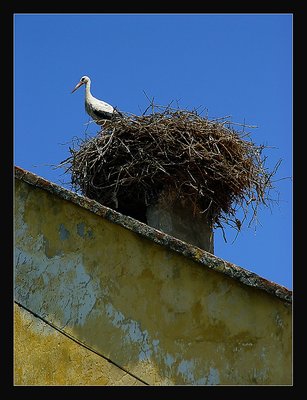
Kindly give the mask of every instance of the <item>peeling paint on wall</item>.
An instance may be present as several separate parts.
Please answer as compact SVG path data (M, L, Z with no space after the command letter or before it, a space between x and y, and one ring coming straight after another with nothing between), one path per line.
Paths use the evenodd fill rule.
M40 253L37 259L35 254L30 254L16 247L15 255L16 257L16 299L27 307L33 308L44 316L47 315L51 318L51 322L61 322L62 327L69 325L83 325L95 304L97 296L100 292L98 283L92 280L86 272L82 263L82 254L71 255L64 263L58 255L50 259ZM18 280L18 275L27 274L27 282ZM44 241L41 236L36 243L41 243L41 246L37 246L36 251L43 246ZM53 287L56 287L56 301L54 301L54 291ZM46 287L51 289L46 291ZM30 280L31 286L28 285Z
M60 238L61 240L65 240L69 239L70 234L68 230L65 228L64 224L60 224L59 228L59 232Z

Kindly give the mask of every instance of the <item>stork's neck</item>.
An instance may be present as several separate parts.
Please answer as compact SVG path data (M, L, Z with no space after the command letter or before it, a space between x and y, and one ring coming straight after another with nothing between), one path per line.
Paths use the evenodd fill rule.
M89 99L93 97L90 91L91 83L90 79L89 81L86 82L85 89L85 95L86 99Z

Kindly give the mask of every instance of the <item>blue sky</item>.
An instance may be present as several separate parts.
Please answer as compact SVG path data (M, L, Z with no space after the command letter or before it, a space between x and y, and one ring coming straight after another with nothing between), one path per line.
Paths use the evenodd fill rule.
M92 94L126 112L137 114L142 113L149 104L144 92L158 104L165 105L178 100L180 108L191 109L198 107L205 108L209 118L231 116L231 121L258 126L250 131L254 143L270 146L265 152L268 168L272 169L278 160L283 160L274 178L276 191L270 195L279 201L270 208L261 208L258 214L258 223L250 228L244 226L234 243L235 231L227 230L228 243L224 242L221 230L215 230L215 255L291 289L292 285L292 179L282 179L292 177L292 14L14 14L14 164L63 186L69 179L62 170L52 168L70 155L68 148L73 137L84 137L85 133L95 135L98 131L97 124L88 124L89 118L84 109L84 87L73 94L70 93L82 75L89 75L92 81Z

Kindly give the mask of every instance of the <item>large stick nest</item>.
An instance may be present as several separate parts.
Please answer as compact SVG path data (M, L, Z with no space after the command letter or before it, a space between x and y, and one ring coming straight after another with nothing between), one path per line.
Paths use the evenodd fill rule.
M203 213L213 225L222 227L226 223L239 229L248 212L249 207L252 207L252 220L256 215L258 206L266 203L266 193L272 186L271 179L278 166L270 174L264 166L266 158L261 155L265 146L257 146L250 139L244 125L240 125L241 133L235 130L232 123L222 119L210 120L201 116L195 111L180 110L167 107L154 107L149 115L124 115L124 117L104 122L97 136L75 141L70 149L70 157L59 165L66 166L66 172L71 172L71 187L82 194L103 204L144 221L146 207L158 201L173 201L178 199L197 213ZM241 220L236 218L236 214L239 209L243 210Z

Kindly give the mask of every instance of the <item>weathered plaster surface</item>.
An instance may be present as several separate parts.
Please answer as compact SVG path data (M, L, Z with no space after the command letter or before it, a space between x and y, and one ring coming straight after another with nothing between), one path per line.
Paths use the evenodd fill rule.
M72 385L93 386L108 385L143 386L144 384L121 369L106 360L65 336L24 309L15 304L14 309L15 320L14 339L14 359L15 385L36 385Z
M146 216L148 225L182 240L214 254L213 233L212 227L203 214L194 215L193 210L185 207L179 201L163 202L158 202L155 204L147 207Z
M58 197L80 206L102 217L111 222L124 227L136 233L141 236L190 258L192 260L214 270L222 273L249 286L261 289L291 303L292 301L292 292L286 288L273 282L267 280L250 271L223 260L197 247L191 245L153 228L134 219L123 215L109 208L102 205L94 200L81 196L55 184L19 167L15 167L15 177L37 188L41 188Z
M173 240L187 251L179 252L178 247L173 249L140 233L105 218L54 193L17 179L16 183L15 240L16 249L15 290L17 301L61 330L146 382L155 385L187 384L192 385L244 384L291 384L292 376L291 349L291 312L290 291L273 283L272 294L261 286L264 282L247 272L224 261L223 272L219 270L220 260L208 253ZM255 281L247 285L235 277L238 273ZM187 255L188 251L201 254L202 261L193 256ZM159 237L160 233L149 227L151 234ZM211 269L205 265L212 261Z

